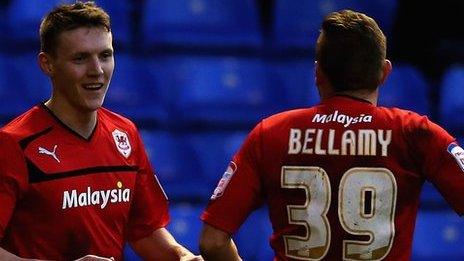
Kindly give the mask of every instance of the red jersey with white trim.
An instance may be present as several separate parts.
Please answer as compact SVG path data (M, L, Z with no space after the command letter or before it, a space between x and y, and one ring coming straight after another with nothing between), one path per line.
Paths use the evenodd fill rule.
M233 234L254 209L264 202L268 205L273 232L270 242L278 260L410 260L412 239L421 188L425 180L432 182L459 215L464 214L464 175L463 170L464 152L447 132L424 117L412 112L393 108L377 107L367 102L344 96L337 96L324 100L321 104L311 108L289 111L272 116L259 123L250 134L220 181L207 208L202 215L202 220L215 227Z
M22 257L52 260L72 260L90 254L106 257L113 257L117 260L122 259L123 248L126 241L135 241L151 234L154 230L166 226L169 220L167 199L152 170L136 127L127 119L103 108L98 110L97 124L90 138L84 139L61 122L42 104L34 107L5 126L0 133L0 247Z

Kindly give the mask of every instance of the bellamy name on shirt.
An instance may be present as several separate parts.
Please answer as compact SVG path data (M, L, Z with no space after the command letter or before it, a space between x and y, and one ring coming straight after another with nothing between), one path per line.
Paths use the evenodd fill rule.
M377 147L380 146L380 156L388 156L388 147L391 142L392 130L375 129L344 130L340 136L334 129L318 129L314 128L304 129L291 128L289 134L289 145L288 154L305 154L328 155L352 155L377 156ZM340 138L340 142L335 142L336 137ZM328 135L324 135L324 132L328 132ZM340 144L339 148L334 144Z
M328 155L349 155L376 156L378 145L380 148L380 155L385 157L388 156L388 147L391 142L392 136L392 130L376 129L372 129L344 130L341 134L337 133L335 129L329 129L311 128L305 129L291 128L289 134L289 145L288 154L305 154ZM372 123L372 115L362 114L354 117L341 113L337 110L333 113L328 115L324 114L317 114L313 117L312 122L325 124L326 123L335 122L343 125L345 128L351 125L362 123Z

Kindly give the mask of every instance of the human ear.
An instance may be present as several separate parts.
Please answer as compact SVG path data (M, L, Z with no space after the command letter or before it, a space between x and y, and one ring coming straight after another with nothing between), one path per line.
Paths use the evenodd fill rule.
M385 59L382 69L382 74L380 80L380 84L383 84L388 77L390 73L392 70L392 66L391 62L387 59Z
M51 59L50 55L44 52L40 52L38 55L38 62L41 69L43 73L47 74L46 75L51 77L53 72L53 67L51 63Z

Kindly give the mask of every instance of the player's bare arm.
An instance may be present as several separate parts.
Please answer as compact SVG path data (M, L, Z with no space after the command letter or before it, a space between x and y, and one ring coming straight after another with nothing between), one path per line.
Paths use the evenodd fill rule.
M109 258L97 256L95 255L87 255L85 256L75 260L76 261L113 261L116 260L112 257Z
M7 251L2 248L0 248L0 260L7 261L45 261L47 260L38 259L34 259L22 258L15 255ZM110 257L110 258L96 256L94 255L87 255L83 257L75 260L76 261L114 261L114 258Z
M196 256L186 248L179 244L169 232L169 231L164 228L159 228L153 232L150 236L146 237L134 242L130 243L134 251L144 260L164 260L199 261L204 259L200 256Z
M2 248L0 248L0 260L7 261L46 261L44 260L34 259L30 259L18 257L18 256L11 253Z
M224 231L216 228L207 224L204 224L200 240L200 249L201 253L205 260L212 260L231 261L242 260L238 253L236 246L231 237L231 235Z

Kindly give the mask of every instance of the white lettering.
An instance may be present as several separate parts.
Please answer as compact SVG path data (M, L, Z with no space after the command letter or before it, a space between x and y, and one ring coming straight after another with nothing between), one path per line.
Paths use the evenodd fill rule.
M316 114L313 119L312 122L323 123L327 122L326 117L327 119L327 115L324 115Z
M344 124L347 118L347 116L342 114L343 115L339 115L337 118L337 122L340 123Z
M100 205L100 208L103 209L107 206L108 202L115 203L126 202L130 202L130 196L131 190L127 188L125 189L116 189L108 190L92 191L91 187L87 187L85 191L78 193L77 190L67 191L63 191L63 196L62 209L66 209L71 208L89 206L96 206Z
M337 122L343 124L344 127L348 127L352 124L361 123L361 122L368 123L372 122L372 115L369 115L361 114L358 116L354 116L354 117L340 113L338 110L335 110L334 113L326 115L327 114L315 114L312 120L312 122L320 123Z
M355 132L351 130L348 130L343 133L342 138L341 147L341 151L342 155L347 155L347 148L349 145L350 150L349 151L349 155L355 155L356 153L356 136Z
M77 207L78 203L77 202L77 192L76 190L72 190L71 192L71 196L70 193L68 191L64 191L63 198L63 202L62 209L70 208L73 207Z
M379 130L378 140L381 145L381 152L382 156L387 156L388 154L388 147L391 142L392 135L392 131L391 130L387 130L385 131L386 135L384 138L384 130Z
M123 202L129 202L130 198L130 190L128 189L126 189L122 191L122 198Z
M332 119L334 116L334 114L330 114L329 116L328 114L326 121L324 122L328 122L332 121ZM335 111L335 115L337 112L338 111Z
M309 144L313 142L314 138L309 136L315 134L316 130L317 129L307 129L305 132L305 136L304 140L302 153L305 154L312 154L313 152L313 150L311 146Z
M98 191L96 191L92 193L91 198L91 204L94 205L99 205L100 203L100 192Z
M91 192L90 187L87 187L87 194L86 196L87 200L87 204L85 205L91 205Z
M315 150L315 154L320 155L326 155L326 150L325 150L321 148L322 138L323 131L322 129L318 129L317 131L316 138Z
M289 146L288 154L295 154L299 153L301 149L301 145L300 141L301 137L301 131L298 129L290 129L290 133Z
M87 206L87 195L86 193L83 193L79 194L78 198L78 202L79 206Z
M103 200L103 202L101 206L101 209L105 208L109 200L110 192L110 190L106 190L108 191L100 191L101 196Z
M376 134L374 130L368 129L363 129L358 131L358 155L376 155L376 143L377 145L376 138Z
M112 190L111 193L111 203L114 203L118 201L117 194L117 190Z
M289 136L289 154L306 154L329 155L349 155L372 156L377 156L377 147L380 148L379 154L384 157L388 156L388 149L392 139L392 130L386 130L380 129L376 130L370 129L361 129L356 131L352 130L344 130L341 134L337 134L335 129L329 129L327 134L323 134L328 130L320 129L291 129ZM304 137L301 136L304 131Z
M334 129L330 129L329 131L328 144L328 154L331 155L338 155L340 154L340 150L338 149L334 149L335 134L335 130Z

